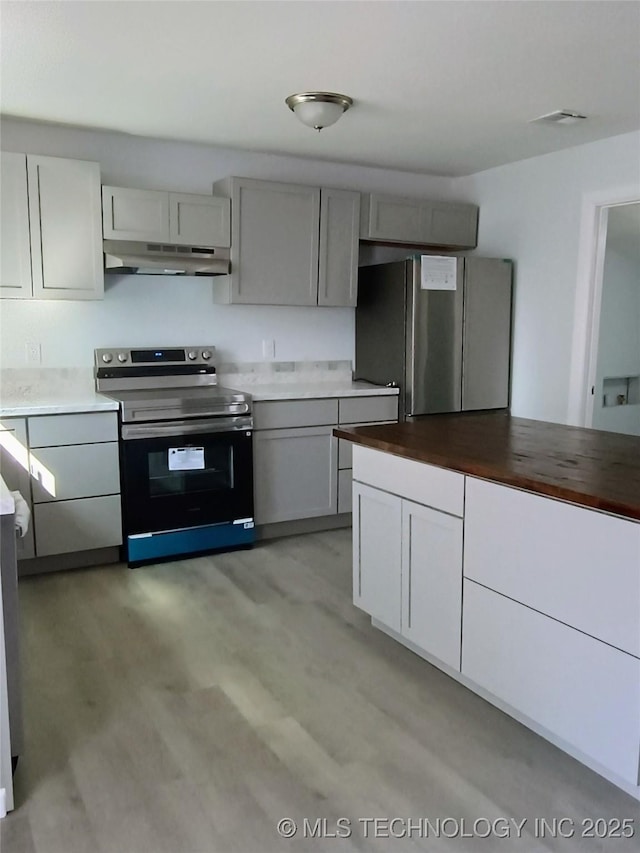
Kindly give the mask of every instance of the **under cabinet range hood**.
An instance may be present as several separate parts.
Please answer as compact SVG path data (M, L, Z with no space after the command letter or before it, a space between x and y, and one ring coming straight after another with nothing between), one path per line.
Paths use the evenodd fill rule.
M230 253L228 248L220 248L178 245L166 243L157 243L104 240L103 245L105 260L105 272L113 274L138 274L208 276L224 275L230 272Z

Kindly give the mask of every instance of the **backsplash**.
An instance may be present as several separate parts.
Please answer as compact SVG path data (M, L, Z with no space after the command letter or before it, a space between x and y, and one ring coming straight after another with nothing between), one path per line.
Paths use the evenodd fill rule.
M332 382L336 383L350 382L352 378L352 364L349 360L327 361L238 362L220 363L217 370L220 384L245 386L259 384L304 383Z
M337 361L223 362L216 365L219 384L242 387L260 384L303 383L331 382L335 383L350 382L352 378L352 364L347 360ZM7 368L0 370L0 398L15 400L40 398L48 400L79 392L91 392L94 388L93 368Z
M93 368L7 368L0 370L0 399L23 400L38 398L49 400L80 392L92 392L95 386L93 372Z

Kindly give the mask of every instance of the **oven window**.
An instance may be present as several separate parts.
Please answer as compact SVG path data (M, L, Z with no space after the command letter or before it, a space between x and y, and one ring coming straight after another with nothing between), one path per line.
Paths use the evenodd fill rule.
M187 469L174 469L170 462L172 448L147 451L148 471L148 488L150 498L232 490L234 486L234 447L225 445L212 445L202 448L202 467L195 467Z

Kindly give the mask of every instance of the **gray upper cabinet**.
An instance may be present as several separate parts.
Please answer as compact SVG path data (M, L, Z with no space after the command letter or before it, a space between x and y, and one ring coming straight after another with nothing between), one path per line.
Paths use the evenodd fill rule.
M227 249L230 245L230 202L227 198L195 194L169 193L169 207L170 241L177 244L213 246Z
M168 242L179 245L190 245L230 247L230 201L225 198L205 195L177 193L163 191L103 186L102 190L103 232L104 239L145 242Z
M220 277L214 284L216 299L222 302L283 305L355 305L356 294L359 209L359 193L243 178L231 178L215 185L213 189L225 191L232 198L232 225L231 274L225 279Z
M2 152L0 156L0 183L1 187L0 202L1 206L0 217L1 232L0 243L2 249L0 255L0 295L4 298L29 298L32 294L31 265L27 179L26 154Z
M67 299L79 300L102 298L104 287L100 205L100 172L98 163L43 156L2 153L2 265L1 296L13 298Z
M471 204L427 201L421 199L389 196L372 193L362 197L360 228L360 238L366 240L405 244L428 245L456 248L474 248L477 244L478 206Z
M360 194L352 191L329 189L321 189L319 265L318 292L318 305L329 306L355 306L357 298L357 285L360 203Z
M160 242L169 240L169 194L166 192L103 186L102 191L103 217L103 235L105 239Z

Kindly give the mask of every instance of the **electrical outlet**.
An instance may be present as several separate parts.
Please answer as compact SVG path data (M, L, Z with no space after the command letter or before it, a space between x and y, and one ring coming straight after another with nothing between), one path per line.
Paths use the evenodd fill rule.
M25 347L26 361L27 365L40 365L42 360L41 344L38 342L26 342Z
M262 344L262 352L264 360L275 360L275 339L263 339Z

